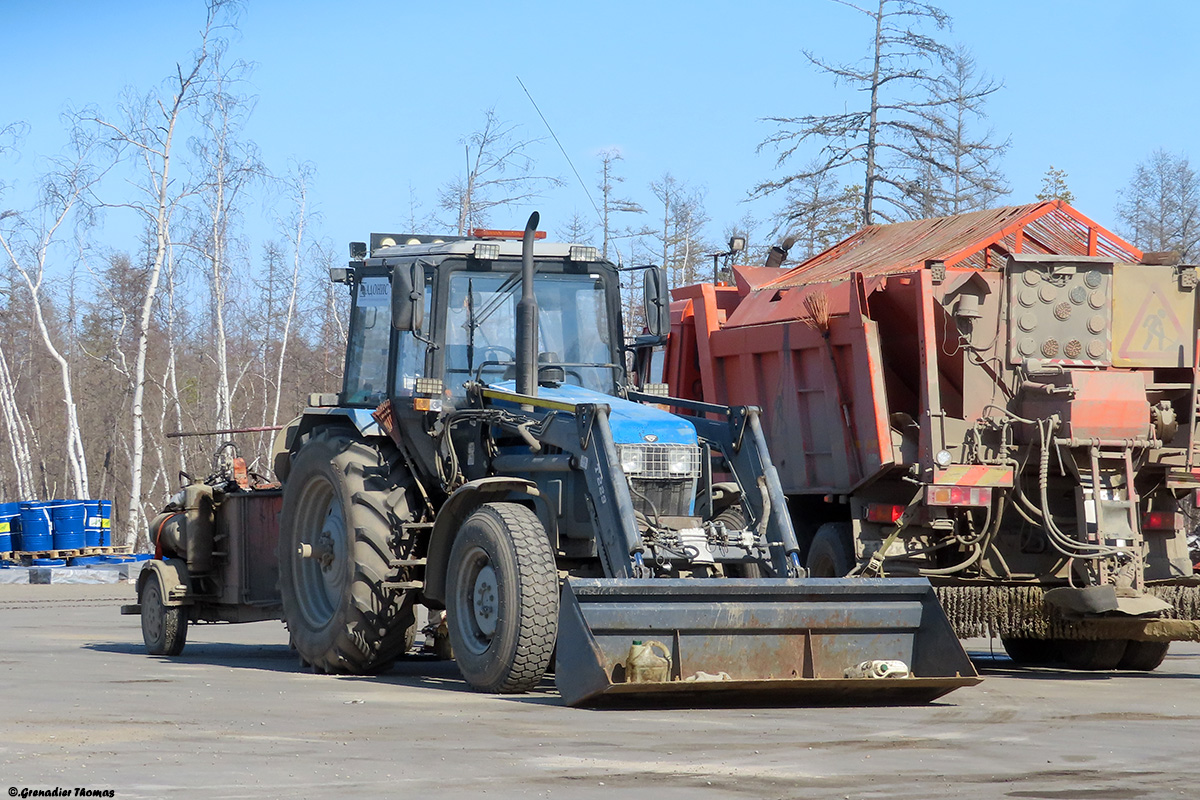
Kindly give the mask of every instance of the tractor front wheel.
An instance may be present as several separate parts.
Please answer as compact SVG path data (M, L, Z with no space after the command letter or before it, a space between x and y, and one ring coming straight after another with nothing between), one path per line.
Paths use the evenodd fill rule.
M526 507L512 503L499 502L483 505L462 524L452 546L447 577L447 624L454 657L465 680L477 691L499 693L523 693L535 687L549 668L557 632L559 596L557 569L546 531L535 514Z

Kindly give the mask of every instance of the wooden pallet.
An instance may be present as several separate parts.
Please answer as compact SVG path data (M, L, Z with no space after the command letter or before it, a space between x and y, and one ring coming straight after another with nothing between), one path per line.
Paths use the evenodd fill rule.
M67 559L77 557L100 555L127 555L131 553L132 548L127 545L121 546L91 547L72 549L29 551L13 551L12 559L26 564L34 559Z

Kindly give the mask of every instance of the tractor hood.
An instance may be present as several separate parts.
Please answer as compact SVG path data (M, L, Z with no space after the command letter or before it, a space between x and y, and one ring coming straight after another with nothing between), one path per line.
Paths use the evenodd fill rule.
M609 421L615 444L652 443L697 445L699 440L693 425L682 418L652 405L634 402L601 392L569 384L563 384L556 387L538 386L538 400L574 405L581 404L604 404L610 407ZM488 385L493 389L504 392L516 392L515 381L510 380Z

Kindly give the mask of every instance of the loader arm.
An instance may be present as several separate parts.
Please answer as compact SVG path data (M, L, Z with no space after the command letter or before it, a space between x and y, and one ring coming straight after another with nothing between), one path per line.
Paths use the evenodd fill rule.
M674 406L695 413L687 420L695 426L700 437L718 448L730 466L743 492L742 500L748 509L755 527L765 526L768 541L771 545L772 565L778 577L802 577L806 574L800 565L798 540L787 509L787 503L778 474L771 460L761 426L759 408L751 406L731 407L677 398L667 398L630 391L627 396L630 400Z

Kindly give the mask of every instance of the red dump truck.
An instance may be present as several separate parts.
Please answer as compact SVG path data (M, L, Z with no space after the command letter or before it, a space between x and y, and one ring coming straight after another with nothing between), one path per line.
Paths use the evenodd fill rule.
M778 268L787 252L776 247L764 268L738 269L738 286L700 285L677 288L662 375L668 395L693 401L758 406L810 574L929 577L960 637L999 636L1013 659L1028 663L1063 662L1076 669L1155 669L1173 640L1199 639L1200 593L1188 549L1200 469L1196 267L1174 264L1168 254L1145 254L1065 204L1055 201L868 228L792 269Z

